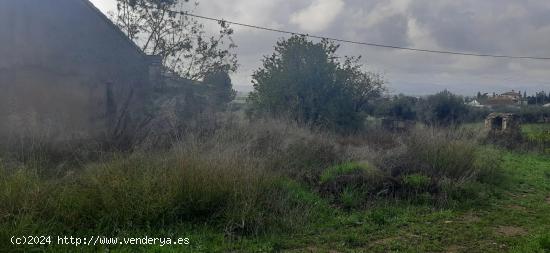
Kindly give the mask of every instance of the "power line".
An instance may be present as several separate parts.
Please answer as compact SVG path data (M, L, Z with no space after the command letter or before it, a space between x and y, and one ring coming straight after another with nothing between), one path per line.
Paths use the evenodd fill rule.
M285 30L278 29L248 24L232 21L204 16L181 11L175 11L169 10L168 12L197 18L207 20L219 22L223 22L230 24L254 29L286 34L305 36L310 38L323 39L343 43L383 48L418 52L440 54L480 57L495 58L516 59L539 60L550 60L550 57L523 56L503 55L488 54L472 53L452 51L438 50L426 49L388 45L375 43L355 41L351 40L328 37L324 36L307 34Z

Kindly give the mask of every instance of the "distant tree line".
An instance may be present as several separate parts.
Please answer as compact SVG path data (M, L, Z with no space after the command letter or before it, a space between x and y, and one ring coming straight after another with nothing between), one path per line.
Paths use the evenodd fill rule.
M444 127L455 125L474 120L472 109L464 103L464 97L454 94L447 90L445 90L436 94L424 97L414 97L401 94L400 95L390 96L380 99L377 104L378 105L374 112L375 116L383 118L390 118L398 120L406 120L422 122L428 125Z
M528 103L526 104L533 105L542 105L550 103L550 93L546 93L545 91L541 91L537 92L533 95L527 95L527 93L525 90L522 95L522 99ZM485 101L491 97L491 96L494 97L498 94L494 93L491 95L487 93L484 93L478 92L476 96L475 97L479 102Z
M550 93L546 93L545 91L539 91L541 92L536 92L535 95L530 96L526 96L526 99L529 105L542 105L550 103Z
M484 107L474 107L466 105L464 102L468 98L453 94L447 90L433 95L419 98L408 96L402 94L381 98L377 103L374 115L383 118L390 118L398 120L412 120L435 126L448 126L466 123L483 121L491 112L515 113L519 116L522 122L527 123L547 122L550 118L550 108L540 106L540 101L538 106L533 105L513 106L499 106L490 108Z

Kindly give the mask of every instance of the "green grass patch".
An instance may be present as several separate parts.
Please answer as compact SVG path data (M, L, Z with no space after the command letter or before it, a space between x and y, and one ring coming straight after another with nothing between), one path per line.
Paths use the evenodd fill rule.
M356 173L367 173L373 170L371 166L367 163L348 162L330 167L323 172L320 177L320 184L326 183L337 178L337 177L342 176L348 175Z

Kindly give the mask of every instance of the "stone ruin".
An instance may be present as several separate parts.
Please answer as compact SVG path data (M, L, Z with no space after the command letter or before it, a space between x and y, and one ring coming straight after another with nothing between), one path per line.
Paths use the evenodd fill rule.
M492 113L488 115L485 121L485 127L489 132L490 134L495 135L515 135L520 133L520 121L519 116L512 113Z

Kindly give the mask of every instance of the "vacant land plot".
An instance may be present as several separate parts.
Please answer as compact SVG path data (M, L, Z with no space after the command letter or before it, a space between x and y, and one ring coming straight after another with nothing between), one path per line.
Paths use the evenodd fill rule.
M365 147L333 146L335 142L356 143L357 139L330 141L334 137L287 126L278 129L268 122L269 131L244 129L227 131L201 140L188 141L166 154L137 154L95 162L73 172L60 165L52 169L65 172L60 174L44 173L31 165L7 165L0 179L0 234L2 251L24 252L29 251L74 252L76 246L58 245L13 245L8 243L11 236L42 235L88 237L92 236L189 238L189 245L129 245L78 246L78 251L89 252L105 251L114 252L546 252L550 247L550 157L536 154L523 154L483 147L475 148L463 137L443 138L439 134L411 133L415 138L402 140L411 148L396 148L382 164L364 153L379 156L388 151L372 151ZM489 183L497 174L487 169L499 160L498 183ZM377 134L376 138L364 137L377 143L391 142ZM392 171L379 170L379 166L393 166ZM403 169L400 165L417 166L415 170ZM473 170L467 173L461 169Z

